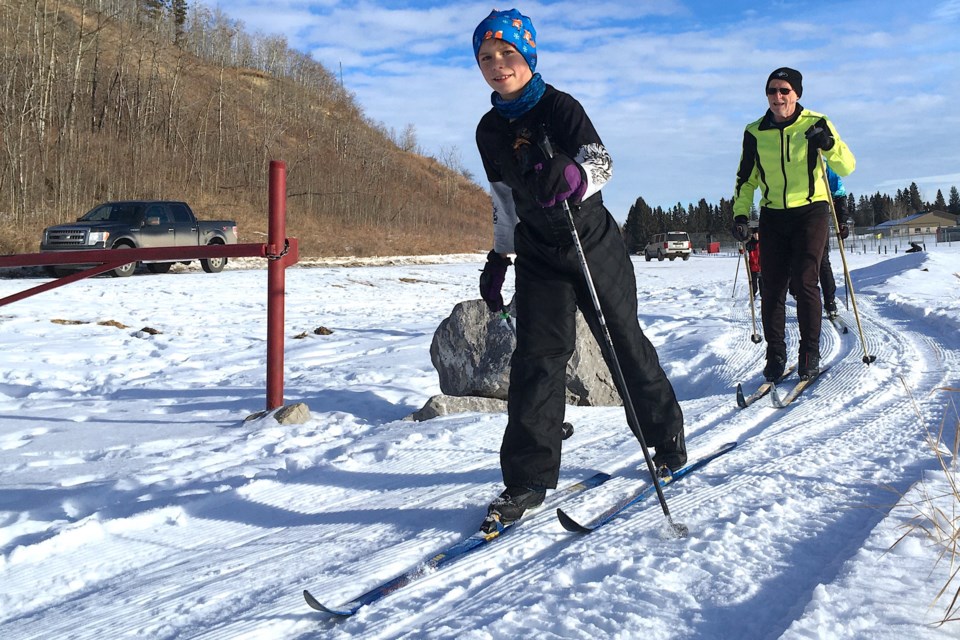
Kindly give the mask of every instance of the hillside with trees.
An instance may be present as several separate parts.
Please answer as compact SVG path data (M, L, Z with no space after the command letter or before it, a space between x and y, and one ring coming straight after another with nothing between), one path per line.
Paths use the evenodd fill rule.
M253 35L219 10L185 0L0 0L0 254L37 251L41 228L73 220L101 201L138 198L183 199L203 218L236 218L242 242L259 242L266 234L268 162L286 161L288 227L306 256L417 254L488 250L490 243L489 196L462 167L456 150L442 150L438 159L420 154L412 124L399 133L370 120L332 73L306 54L292 50L282 36ZM652 208L639 196L628 215L624 229L630 249L637 252L654 233L677 229L717 240L727 238L733 204L727 200ZM933 202L924 202L915 182L895 194L848 195L848 209L858 227L865 227L935 208L960 216L960 195L953 186L946 199L939 190Z
M288 233L299 238L302 253L309 256L413 254L485 250L490 247L489 197L452 158L439 160L418 154L412 128L398 135L366 117L351 95L328 70L305 54L292 50L283 37L254 35L218 10L178 0L0 0L0 217L0 253L36 252L42 227L74 220L100 201L145 198L187 200L200 217L237 219L242 242L258 242L265 238L269 161L286 161Z

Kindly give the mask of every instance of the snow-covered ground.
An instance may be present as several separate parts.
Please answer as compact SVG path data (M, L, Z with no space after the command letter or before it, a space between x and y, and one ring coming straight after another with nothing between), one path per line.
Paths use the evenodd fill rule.
M686 262L636 262L642 325L656 346L685 411L691 457L736 439L739 448L664 491L674 518L691 529L687 539L665 537L663 511L651 498L587 537L565 532L551 510L541 510L502 540L421 579L344 620L308 609L300 593L306 587L323 602L339 606L474 531L500 485L498 453L505 415L457 414L419 423L403 420L440 389L428 352L435 328L458 301L476 297L480 254L429 265L400 260L381 266L291 268L287 274L285 399L308 404L313 417L303 425L282 426L270 417L243 421L265 406L266 275L262 265L210 275L193 270L159 276L86 280L0 309L0 638L125 638L650 638L757 639L780 638L958 638L960 623L935 626L960 583L934 602L953 569L940 544L904 525L932 502L952 514L958 502L940 497L950 480L927 439L943 427L948 448L955 443L960 365L960 246L929 245L926 254L849 255L867 349L878 361L866 367L857 330L843 336L825 323L821 349L829 371L796 405L778 411L765 399L743 411L733 401L736 382L757 385L765 348L754 344L742 269L734 295L735 257L698 255ZM646 467L620 408L567 408L577 433L565 443L561 487L602 469L617 477L564 509L584 518L624 487L648 482ZM0 278L0 298L45 281L35 278ZM795 317L788 311L791 341L796 341Z

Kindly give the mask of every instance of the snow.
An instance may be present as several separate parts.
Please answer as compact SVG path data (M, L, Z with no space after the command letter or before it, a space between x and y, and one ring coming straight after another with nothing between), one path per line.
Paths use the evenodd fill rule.
M563 531L550 509L534 514L507 538L431 573L344 620L309 610L300 593L307 587L320 601L337 607L475 531L500 485L498 451L505 414L462 414L419 423L403 420L440 389L428 352L434 330L457 302L475 297L482 255L300 265L287 271L285 402L306 402L312 417L303 425L281 425L271 416L244 421L265 406L266 275L263 263L251 260L214 275L186 268L169 274L86 280L0 308L0 638L462 638L466 639L559 638L850 639L957 638L960 622L936 626L960 584L951 582L951 528L958 505L951 488L960 378L960 247L928 243L928 253L848 254L867 349L878 361L866 367L853 313L842 312L855 329L843 336L825 322L821 350L830 371L791 407L777 411L766 398L744 411L735 407L734 386L758 384L764 349L754 343L742 269L734 256L694 255L688 262L635 262L642 322L684 406L691 458L735 439L738 448L664 491L674 519L690 527L688 539L670 538L660 506L652 497L587 537ZM565 511L583 520L622 492L648 482L645 464L620 408L567 407L577 432L564 445L561 487L603 470L616 476L602 487L564 503ZM0 279L0 298L46 281L33 276ZM792 301L787 313L791 348L797 343ZM928 438L943 431L939 458Z

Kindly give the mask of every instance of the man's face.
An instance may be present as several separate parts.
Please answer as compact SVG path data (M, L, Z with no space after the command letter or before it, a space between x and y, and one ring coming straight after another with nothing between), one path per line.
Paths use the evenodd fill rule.
M785 121L792 117L796 109L798 96L788 81L777 79L769 80L766 91L769 107L774 117L774 120L780 122Z

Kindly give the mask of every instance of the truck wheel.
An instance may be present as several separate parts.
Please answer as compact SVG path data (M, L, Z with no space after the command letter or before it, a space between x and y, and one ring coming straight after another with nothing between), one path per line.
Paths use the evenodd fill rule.
M109 272L110 277L128 277L134 274L137 264L136 262L131 262L114 269ZM133 248L128 245L119 245L114 249L120 250Z
M166 263L150 263L146 265L147 269L152 273L157 274L164 274L169 272L173 264L173 263L168 262Z
M223 257L219 257L215 258L201 259L201 266L204 272L209 273L218 273L222 271L227 262L227 258Z
M646 262L650 262L652 259L652 257L648 254L645 253L644 255L645 259Z
M665 257L662 253L658 251L658 257L657 255L658 261L662 261L666 258Z
M65 268L49 265L43 267L45 274L50 277L58 278L66 274L69 270L63 269Z

